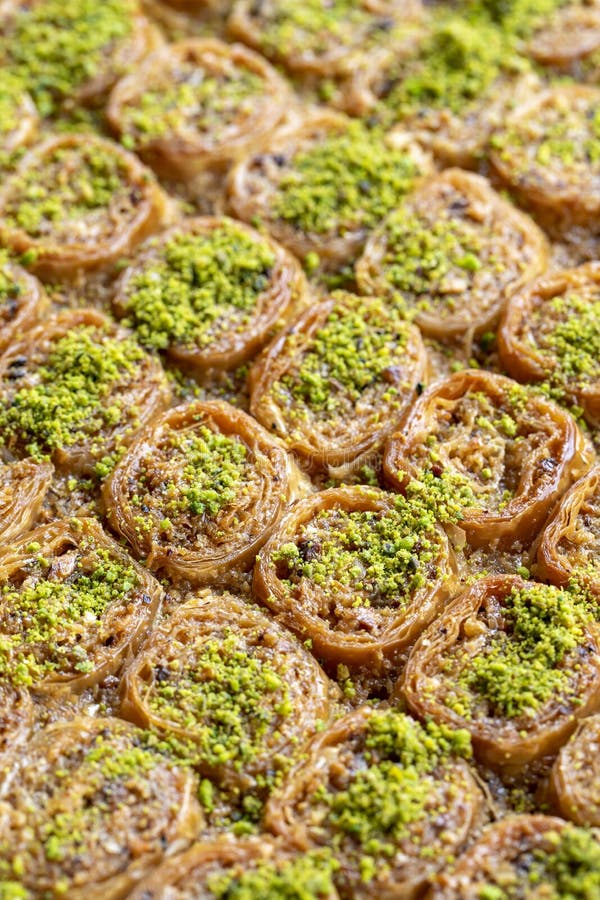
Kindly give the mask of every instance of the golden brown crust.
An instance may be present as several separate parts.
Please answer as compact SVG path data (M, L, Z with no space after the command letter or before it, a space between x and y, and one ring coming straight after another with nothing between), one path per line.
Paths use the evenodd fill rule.
M600 162L594 149L597 139L593 122L600 103L600 90L589 85L560 84L534 94L528 101L516 107L516 111L506 119L495 138L490 158L494 170L504 184L512 190L523 204L541 216L548 226L568 227L573 224L592 224L600 209Z
M566 674L562 687L551 690L539 700L530 700L522 684L513 683L515 698L488 695L489 687L479 681L473 661L493 654L493 641L502 640L504 663L499 664L496 679L507 691L511 676L502 668L511 666L511 642L521 639L512 635L512 621L505 611L512 592L540 589L532 582L524 582L519 576L501 575L487 577L477 582L455 599L421 636L413 648L398 687L398 693L406 702L411 712L420 718L457 728L465 728L470 732L475 754L485 765L508 774L518 773L531 761L556 753L574 731L579 720L600 708L600 631L594 621L586 621L575 645L553 668ZM522 663L529 667L532 684L540 678L534 661Z
M390 215L371 236L356 267L357 282L362 293L386 296L398 295L415 314L415 322L427 336L444 340L470 335L479 336L493 328L506 299L545 269L548 259L548 242L532 220L498 195L483 177L456 169L449 169L427 181L405 200L401 208ZM410 256L411 250L415 255L414 264ZM418 260L422 267L415 271Z
M196 584L227 582L233 571L250 568L258 551L281 516L294 490L287 455L250 416L223 401L187 403L163 414L142 433L116 468L102 490L110 525L152 569L164 570L173 578Z
M128 669L123 680L122 714L137 724L159 733L163 739L179 741L195 761L199 770L222 785L257 795L265 778L281 767L281 761L297 754L322 722L329 719L332 684L311 655L289 633L252 604L227 594L221 596L212 591L184 603L153 635L146 647Z
M380 900L412 900L421 896L429 880L443 865L444 856L460 853L473 829L480 824L484 816L484 796L467 763L458 756L439 761L428 771L418 774L428 798L419 814L411 819L410 801L407 797L405 825L397 837L392 833L393 811L388 808L389 820L377 841L378 821L372 821L373 839L362 847L359 829L343 828L343 802L352 809L350 816L360 817L359 807L352 807L352 788L356 789L365 770L378 771L384 780L389 777L388 789L393 795L392 804L403 800L394 794L395 781L400 783L411 765L403 760L401 738L391 739L388 753L369 742L369 723L375 720L385 722L386 712L378 712L371 707L362 707L342 717L311 742L304 760L291 771L280 788L269 800L265 813L265 825L269 830L303 852L319 847L331 847L341 867L335 878L342 896ZM427 740L413 721L414 741ZM410 792L411 780L409 771L405 789ZM367 792L365 798L365 815L369 815ZM402 715L387 712L387 716L403 719ZM385 792L385 783L378 790ZM376 849L386 843L383 851Z
M572 417L553 402L527 392L509 378L480 370L464 370L435 383L418 399L388 443L384 461L385 478L391 486L402 491L410 477L447 475L468 492L460 524L474 547L488 546L506 548L518 542L530 543L544 523L553 505L571 484L589 468L589 455L583 435Z
M6 261L3 265L0 261L0 353L5 352L15 341L22 339L23 333L37 323L49 307L49 302L46 294L40 282L23 268L11 261Z
M430 552L423 562L418 583L411 583L411 562L403 557L401 546L404 538L417 554L420 540L411 530L414 522L396 517L393 497L380 490L361 487L341 487L327 490L299 502L287 513L259 555L254 571L253 592L280 620L303 640L310 639L312 651L320 658L354 668L368 666L372 674L383 668L411 643L441 609L455 586L455 564L453 552L443 531L437 525L420 539L428 544ZM370 555L377 557L383 552L382 572ZM401 587L391 586L406 567ZM385 536L389 530L391 534L389 547Z
M163 371L156 359L134 347L129 333L116 326L103 314L92 309L63 311L31 329L0 358L0 396L4 404L10 407L18 395L21 406L31 405L31 420L26 416L14 423L8 416L1 430L4 450L12 456L50 456L58 471L81 474L92 474L101 460L130 443L136 432L158 411L165 407L171 399L170 390ZM106 392L96 398L98 407L89 411L92 422L81 421L76 417L71 428L67 419L55 440L51 434L51 425L38 420L36 412L45 409L44 398L30 402L28 393L43 389L50 382L58 386L58 396L49 395L46 415L48 422L61 421L61 404L73 403L76 411L77 404L85 400L85 385L72 384L83 371L78 358L69 360L54 371L51 360L64 339L77 334L82 335L100 350L109 341L131 348L131 358L123 362L113 381L107 384ZM116 419L100 413L112 408L120 411ZM80 352L86 354L87 343ZM90 363L92 380L95 373Z
M596 595L600 595L600 570L597 564L600 554L600 465L596 465L565 494L542 534L537 554L537 576L556 585L565 586L573 580L581 582Z
M600 362L595 361L594 336L600 344L600 329L593 314L594 304L600 305L600 264L592 262L573 269L559 271L536 281L511 297L507 303L498 333L498 349L501 363L511 376L522 382L547 382L561 400L580 407L589 423L600 422Z
M200 380L206 380L215 374L233 370L247 362L264 346L276 330L282 327L296 311L308 303L308 286L302 270L296 259L275 241L244 224L224 217L200 217L185 220L145 244L131 266L124 271L117 283L112 303L118 318L129 317L135 327L137 321L135 309L130 309L129 299L136 289L136 283L152 267L161 264L165 256L165 246L174 238L181 236L205 236L209 239L212 234L234 225L236 232L246 236L260 247L273 254L274 262L270 268L268 284L258 296L253 310L242 314L232 305L228 309L229 321L225 315L217 319L197 343L170 342L166 348L166 354L177 364L190 371ZM198 322L202 323L202 309L197 312ZM214 298L225 307L226 302Z
M37 463L31 460L23 460L0 466L0 540L5 543L27 530L36 522L44 499L52 481L53 467L47 463Z
M249 373L250 412L268 429L315 470L351 465L356 459L379 448L406 411L418 388L426 379L428 368L427 352L417 328L402 321L401 317L377 298L361 299L348 294L338 294L324 300L298 316L284 333L273 341L256 361ZM331 359L332 349L340 355L348 354L347 375L349 384L342 383ZM357 370L368 354L367 365L385 360L361 380L357 379ZM320 378L325 394L312 401L312 375ZM351 323L353 316L358 326L353 334ZM385 345L381 345L380 335L386 335ZM327 347L328 326L331 346ZM303 376L303 366L308 366L308 372Z
M550 66L563 72L567 71L575 77L582 74L580 70L586 59L600 49L600 7L593 3L589 5L576 2L562 9L558 9L542 27L536 32L527 45L527 52L535 61L545 66Z
M578 825L600 827L600 716L596 715L584 719L580 722L576 731L569 741L561 750L552 768L549 785L549 797L552 808L560 815Z
M167 177L190 178L204 171L222 175L236 159L255 150L268 137L289 107L290 95L286 83L262 57L240 45L229 45L215 39L190 38L175 44L169 44L151 55L134 73L121 80L112 91L106 114L110 125L117 135L133 144L137 153L151 166ZM176 120L172 109L165 110L163 134L152 135L161 123L151 120L145 128L136 128L135 111L148 96L156 96L188 86L190 95L180 121ZM251 92L226 102L221 93L228 85L241 91L244 77L256 82ZM204 99L200 86L212 81L216 82L216 94L212 109L210 94ZM198 92L194 108L194 87Z
M80 718L50 726L33 737L25 752L13 759L13 767L0 802L1 875L9 879L14 859L20 862L19 884L34 896L59 896L66 891L72 900L121 900L149 870L165 858L189 846L203 820L195 795L193 774L179 768L143 746L143 732L116 718Z
M28 739L31 733L35 716L33 700L29 692L25 689L16 687L3 680L0 684L0 784L2 784L10 767L11 758L24 744Z
M164 212L165 198L149 170L133 155L109 140L89 135L68 134L49 138L26 154L15 171L5 182L0 192L0 212L3 218L0 230L3 242L14 254L27 254L30 269L44 279L74 279L78 272L109 266L133 251L137 244L158 228ZM114 166L114 177L120 182L108 199L91 203L91 210L86 213L86 205L90 202L89 183L82 169L81 184L72 174L86 164L94 155L103 156L107 166ZM68 198L59 213L45 211L42 203L34 212L34 219L22 217L29 204L28 186L39 176L44 190L48 191L48 183L62 188ZM74 214L78 202L83 207Z
M32 687L38 693L50 695L64 689L78 693L117 672L126 658L137 651L153 623L163 596L162 588L148 572L136 564L120 546L104 532L97 520L89 518L54 523L40 527L5 546L0 553L0 580L3 589L0 611L3 652L8 677ZM115 588L110 579L116 575L120 580Z

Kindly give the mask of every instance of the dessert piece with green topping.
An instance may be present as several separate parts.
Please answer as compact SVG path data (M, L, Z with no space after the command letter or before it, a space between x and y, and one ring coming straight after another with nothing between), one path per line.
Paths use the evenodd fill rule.
M311 639L314 653L330 661L354 668L369 665L372 672L387 666L416 636L438 611L451 592L454 582L454 559L445 534L436 523L435 514L424 506L371 488L343 487L326 490L295 505L261 552L254 576L254 590L257 596L297 634Z
M0 679L47 694L66 689L79 692L118 671L125 655L136 651L156 615L162 595L161 588L150 575L138 566L105 534L95 520L83 519L43 526L13 542L0 556Z
M2 65L17 77L32 96L41 115L45 117L55 113L66 104L95 102L105 95L117 78L155 46L158 40L156 30L140 15L138 0L103 0L102 4L89 0L69 0L68 5L58 0L35 0L28 2L17 1L9 4L3 18L0 40L0 58Z
M236 217L249 222L261 222L271 234L314 269L334 271L341 266L352 264L368 234L414 185L430 164L422 152L404 136L394 139L380 130L369 130L362 122L349 120L337 114L323 111L311 114L279 130L263 150L240 163L230 174L227 197L229 208Z
M300 455L315 469L352 464L355 459L380 447L385 437L400 419L426 375L428 362L418 330L407 322L401 303L388 303L376 297L361 298L344 292L336 292L293 321L286 333L272 343L250 370L251 411L263 425L284 440L287 447Z
M578 719L599 709L600 683L598 609L583 590L533 583L509 575L485 577L457 598L415 644L402 679L401 691L413 713L470 730L476 755L488 766L507 772L517 772L528 762L554 752L575 729Z
M438 726L432 722L422 725L403 713L362 708L341 719L313 741L305 761L290 774L267 804L265 821L269 830L290 840L301 833L305 848L330 847L341 868L333 875L342 895L360 898L383 896L391 886L416 891L462 849L483 811L483 796L465 761L471 754L469 733Z
M20 79L9 71L3 70L0 76L0 166L4 168L14 164L14 160L20 149L31 141L37 131L38 121L38 115L30 97L26 92Z
M167 412L143 432L118 465L103 490L110 525L129 542L138 557L144 558L149 568L167 571L171 578L196 584L229 582L253 564L256 553L281 515L290 495L291 485L286 454L251 417L222 401L187 403Z
M140 344L163 351L176 362L194 372L198 378L209 378L217 373L234 369L246 362L290 316L291 312L305 301L306 282L297 263L282 247L247 226L227 218L199 218L185 221L158 238L149 241L136 261L123 273L117 286L113 303L116 313L135 331Z
M0 893L5 883L18 885L21 892L1 896L32 898L44 896L80 898L84 896L115 897L127 893L166 856L189 845L203 825L202 814L194 793L194 775L180 768L144 744L144 733L120 719L84 716L55 724L39 731L18 758L13 760L14 776L6 786L5 807L0 825Z
M329 715L329 681L316 662L293 637L254 606L231 595L210 591L182 605L156 633L125 676L122 713L155 732L163 745L195 767L215 784L226 788L242 808L250 809L249 796L253 797L259 809L261 799L281 777L308 738Z
M170 395L164 373L156 360L144 352L128 333L115 327L100 313L90 310L79 310L60 314L31 330L4 355L0 369L0 444L6 452L20 457L30 456L37 460L50 459L61 470L76 473L96 474L101 477L107 474L141 425L168 401Z

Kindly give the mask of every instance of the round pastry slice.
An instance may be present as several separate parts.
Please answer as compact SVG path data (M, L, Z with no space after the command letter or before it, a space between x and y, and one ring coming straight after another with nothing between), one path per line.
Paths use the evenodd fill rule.
M256 795L269 784L329 715L330 681L314 659L295 638L256 607L227 594L220 596L212 591L184 603L155 632L142 653L129 668L124 678L122 713L140 725L158 732L162 738L182 747L196 766L220 784Z
M14 753L28 740L32 730L35 716L33 700L28 690L14 685L0 677L0 785L2 785L9 770ZM3 790L0 786L0 795Z
M547 393L559 401L579 407L590 424L600 425L600 263L588 263L575 269L560 271L537 281L512 297L507 304L498 335L498 347L501 363L513 377L522 382L540 382Z
M37 463L29 459L0 465L0 540L4 543L29 529L36 521L53 476L53 466L47 463Z
M118 900L128 895L140 878L169 855L182 851L192 842L202 824L201 810L194 794L194 774L177 767L144 745L144 733L117 718L81 718L57 723L36 734L25 750L17 755L0 802L0 884L17 886L19 893L6 893L10 897L67 897L74 900Z
M425 727L402 713L363 707L345 716L313 740L306 755L268 802L265 815L265 826L305 852L315 848L330 847L341 868L333 875L343 897L410 900L421 896L427 883L446 860L462 850L473 827L481 823L486 799L464 759L472 753L468 734L428 723Z
M164 206L163 194L149 171L132 155L113 142L91 135L67 134L50 138L27 153L15 171L4 183L0 192L0 240L11 252L22 255L30 269L45 279L67 279L75 277L78 272L111 265L132 251L139 242L159 226Z
M299 316L282 336L276 338L254 365L249 374L252 414L313 468L320 469L346 464L381 446L385 437L392 431L414 398L417 388L426 378L428 366L426 350L417 328L407 322L398 306L374 297L360 298L346 293L338 292Z
M169 402L170 392L164 373L157 360L145 353L129 334L95 310L84 309L63 312L30 330L0 358L0 443L12 457L32 456L37 462L50 457L59 471L105 476L134 434L153 414Z
M563 816L579 825L586 825L600 827L600 715L595 715L583 720L570 740L561 750L553 766L550 778L549 793L553 807Z
M165 351L170 358L202 380L224 371L232 371L249 360L290 317L295 310L307 303L307 284L299 264L283 247L248 226L230 219L209 217L185 220L162 235L148 241L132 265L120 277L113 302L114 311L133 328L140 342L149 347Z
M0 166L10 161L10 154L31 142L37 131L38 125L38 114L31 98L25 91L22 82L14 75L7 71L2 71L0 78Z
M541 815L512 815L488 827L480 838L460 859L452 870L440 877L438 884L428 896L429 900L472 900L476 898L493 898L497 900L510 900L518 898L594 898L600 891L600 835L595 831L576 827L559 818Z
M237 840L228 836L214 841L206 841L192 846L188 851L165 862L130 894L129 900L254 900L277 900L297 898L304 900L339 900L332 876L338 865L327 850L295 855L264 838Z
M229 33L251 46L301 79L306 86L315 87L321 100L334 100L356 115L363 115L375 101L373 91L386 64L408 52L419 36L417 24L422 17L421 0L361 0L351 3L345 0L309 0L302 4L289 0L261 0L260 4L247 0L238 0L228 21Z
M544 270L548 257L548 245L544 236L531 219L499 196L484 178L458 169L449 169L427 181L403 202L370 237L356 268L357 283L362 293L401 298L415 318L416 323L427 336L443 340L473 335L477 337L494 328L505 300L521 287Z
M228 45L215 39L189 39L165 47L150 56L135 72L119 82L113 91L107 109L108 121L126 146L134 150L160 173L168 177L188 178L204 173L209 187L211 177L218 179L237 158L254 150L273 130L288 108L290 95L286 84L273 68L256 54L239 45Z
M600 88L571 84L559 84L536 94L529 101L519 105L494 138L491 160L496 173L524 204L542 217L549 227L576 224L593 225L600 210Z
M6 0L0 7L0 58L3 66L15 74L30 92L42 116L47 116L80 104L99 104L119 77L135 65L162 41L158 30L141 14L138 0L103 0L102 4L91 0L69 0L68 5L59 0Z
M408 130L445 165L473 168L478 166L485 152L490 135L514 105L527 97L539 85L535 77L523 74L523 59L516 54L511 39L484 15L471 19L463 14L442 14L431 26L425 39L416 44L412 54L400 56L388 69L379 87L381 119L385 122L396 122Z
M598 72L600 44L600 7L596 2L589 3L578 0L557 10L535 33L527 45L527 52L536 62L563 75L570 75L579 81L592 79Z
M21 338L24 332L38 321L48 308L49 302L42 286L38 280L9 259L7 255L0 251L0 353L4 352Z
M353 668L366 666L374 673L392 663L439 612L455 586L454 556L444 532L435 522L435 516L422 507L377 489L358 486L329 489L297 503L282 521L258 557L254 573L253 589L257 597L303 640L309 640L316 657Z
M526 581L516 576L490 576L479 581L452 602L414 645L398 689L413 713L425 719L470 731L475 754L484 764L508 774L518 773L527 763L556 752L574 730L579 719L600 709L600 629L593 619L585 594Z
M257 552L280 517L291 497L293 488L290 464L286 454L250 416L224 402L191 402L170 410L154 421L137 439L104 486L104 500L110 525L152 569L162 569L174 578L196 584L227 580L234 571L251 567Z
M572 483L589 468L589 454L582 434L573 418L553 402L529 392L511 379L480 370L464 370L435 383L417 401L388 443L384 463L386 478L392 486L404 492L412 477L429 483L433 490L450 487L463 506L460 523L470 544L475 547L488 546L506 549L517 542L530 543L544 523L552 506Z
M551 520L542 533L537 556L537 574L543 579L563 587L574 581L583 583L587 589L600 597L600 465L596 465L564 495Z
M162 589L150 574L135 563L102 529L92 518L51 523L10 542L0 553L0 675L18 685L29 686L39 693L50 694L63 688L78 692L99 683L119 669L125 656L136 651L150 628L161 602Z
M322 111L308 114L302 119L294 117L277 131L262 151L242 161L230 173L227 188L228 209L235 217L251 223L261 222L272 235L314 270L320 267L327 272L351 263L359 253L368 234L411 188L430 163L414 143L402 136L393 139L378 131L369 131L360 121L352 121L337 113Z

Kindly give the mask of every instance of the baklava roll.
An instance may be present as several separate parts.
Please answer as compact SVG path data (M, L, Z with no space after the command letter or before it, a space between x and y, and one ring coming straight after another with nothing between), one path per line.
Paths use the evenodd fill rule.
M501 363L511 376L521 382L542 383L547 393L560 402L578 408L591 425L600 425L600 263L588 263L577 268L556 272L538 280L510 298L506 307L498 334L498 347Z
M76 474L106 476L133 437L135 432L170 401L170 389L165 375L158 361L144 351L128 332L118 327L101 313L91 308L61 312L28 331L0 357L0 445L8 455L19 457L30 456L38 461L50 458L59 471Z
M600 837L597 831L574 827L560 818L542 815L523 814L510 816L488 827L478 841L460 858L455 866L439 878L438 883L428 896L428 900L473 900L477 898L493 898L499 900L511 898L539 898L596 897L600 889Z
M584 594L523 580L519 576L501 575L480 579L450 604L420 637L412 650L397 690L416 716L455 728L465 728L470 732L476 757L485 765L510 775L518 773L527 763L557 752L576 728L578 720L600 709L600 631Z
M497 194L484 177L456 169L449 169L427 181L395 209L372 234L356 267L356 279L361 293L383 296L403 302L425 335L441 340L482 335L494 328L507 298L545 269L548 259L548 241L531 219Z
M108 267L133 251L140 241L158 228L164 211L164 197L151 172L131 154L111 141L88 134L67 134L49 138L29 151L0 188L0 240L13 254L20 254L30 269L45 279L73 279L80 271Z
M207 194L215 191L232 162L260 147L290 107L291 94L285 82L269 64L256 54L240 45L229 45L215 39L189 39L164 47L149 56L135 72L120 81L113 90L107 109L108 123L127 147L133 150L161 175L172 178L187 179L200 175L205 176Z
M299 502L288 512L257 558L252 589L258 599L303 640L307 640L316 656L354 669L367 666L373 674L383 669L408 647L443 607L456 584L454 555L444 532L425 509L378 489L359 486L328 489Z
M270 797L265 814L265 826L305 853L324 847L331 848L340 868L333 875L342 897L409 900L421 897L430 878L443 866L446 859L461 852L473 828L483 821L485 798L466 761L471 752L468 734L429 723L423 726L407 715L392 711L363 707L343 717L313 740L304 759L290 773L279 790Z
M31 98L23 88L23 83L13 74L5 70L0 77L0 167L10 163L11 154L30 143L35 136L38 128L39 120L36 108ZM1 7L0 9L0 23L1 21Z
M529 41L526 48L527 53L535 62L557 74L568 75L579 81L597 81L600 61L600 5L595 2L576 1L555 10L535 32Z
M104 0L100 3L90 0L14 0L7 0L0 7L0 57L3 67L15 74L31 94L40 113L44 117L81 105L100 105L117 79L139 63L147 54L161 43L160 32L140 12L139 0Z
M586 825L600 828L600 715L594 715L582 720L568 743L560 751L551 771L549 786L549 798L553 807L565 818L579 825Z
M276 132L260 153L250 156L235 166L229 175L226 200L229 211L237 218L252 223L259 222L278 240L301 259L310 270L332 271L344 265L350 265L359 254L368 234L414 185L419 176L430 169L429 161L420 149L405 136L395 139L379 131L369 131L362 123L333 112L316 111L299 118L294 116Z
M206 217L184 220L159 237L150 239L118 280L113 301L114 311L133 328L141 344L165 352L169 358L201 380L235 369L250 360L299 309L308 304L306 279L297 261L280 245L246 225L227 218Z
M207 591L179 606L153 634L145 648L128 669L123 680L122 715L159 734L162 740L182 749L195 766L214 783L255 796L265 791L330 714L330 698L334 688L313 657L294 637L255 606L231 595Z
M128 900L260 900L280 900L284 898L302 898L306 900L339 900L332 876L338 865L326 850L303 854L295 854L264 838L237 839L228 836L212 841L204 841L194 845L186 852L168 860L139 885Z
M30 459L0 465L0 545L7 542L30 528L36 521L53 477L53 466L48 463L37 463Z
M553 505L578 477L588 470L590 462L586 441L572 416L551 401L532 393L508 378L484 370L462 370L436 382L418 399L388 443L384 460L384 470L389 484L403 492L411 479L424 480L435 494L450 491L462 504L460 526L472 546L506 549L518 542L530 543L544 524Z
M284 68L306 86L315 90L322 101L333 102L355 115L364 115L375 102L374 90L381 78L381 73L393 60L410 52L420 36L418 24L422 17L421 0L362 0L349 4L343 0L306 0L302 5L292 0L238 0L228 21L228 32Z
M144 733L120 719L83 717L59 722L37 733L24 750L15 754L13 768L6 781L0 801L0 883L14 886L20 892L7 895L15 897L67 897L71 900L120 900L128 895L142 877L165 858L185 849L193 840L202 824L202 815L196 795L194 774L179 767L144 745Z
M22 338L24 332L36 324L49 307L49 302L41 283L0 251L0 353L4 352L12 345Z
M565 494L542 534L537 553L537 573L539 577L561 587L578 581L595 595L600 597L600 465L597 464Z
M46 695L65 690L79 692L102 681L119 670L125 657L136 652L153 623L162 599L163 589L148 572L136 564L114 540L104 533L99 523L92 518L50 523L22 536L0 550L0 656L3 670L12 682Z
M496 175L516 196L521 203L537 214L549 229L559 231L573 224L594 225L600 210L600 140L598 136L600 117L600 88L567 83L558 83L544 91L534 93L528 101L518 105L494 136L490 158Z
M314 470L350 465L354 460L381 447L386 436L392 432L415 397L417 389L426 379L428 368L427 352L417 328L407 322L400 307L376 297L359 297L338 291L300 315L281 336L277 337L257 360L249 373L250 412L269 430Z
M251 568L257 553L282 515L295 490L293 467L285 452L252 417L222 401L195 401L167 411L142 432L105 484L103 491L108 520L111 526L152 569L162 570L174 579L198 585L229 580L233 572Z
M477 168L486 151L489 138L515 103L523 102L538 86L538 81L533 75L523 74L523 62L515 52L511 42L497 25L481 15L472 20L463 14L442 15L430 27L424 39L416 45L412 54L400 56L387 70L379 86L380 103L379 115L385 123L396 122L406 129L445 166Z

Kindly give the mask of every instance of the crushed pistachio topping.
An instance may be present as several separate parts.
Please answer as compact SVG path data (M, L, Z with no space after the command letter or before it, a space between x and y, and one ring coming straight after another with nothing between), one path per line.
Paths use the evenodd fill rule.
M62 239L67 243L85 238L86 222L93 223L97 230L99 212L104 212L109 218L109 208L118 202L120 215L122 202L128 207L137 204L135 196L131 197L132 187L127 181L123 160L92 139L85 147L58 147L43 158L40 165L33 166L12 178L10 195L5 206L5 219L10 226L21 229L33 238L42 239L50 236L57 241Z
M352 587L356 595L355 604L396 608L408 602L412 595L440 574L436 562L441 550L440 537L435 528L435 520L431 512L407 502L403 497L396 497L392 508L384 511L347 511L340 509L322 510L310 521L304 525L295 540L284 544L272 554L271 559L283 583L291 592L304 581L311 582L327 595L339 589Z
M448 706L468 718L479 697L486 701L490 715L512 718L535 715L550 699L568 695L573 672L568 665L568 656L586 641L586 626L592 615L584 594L547 585L529 583L525 588L513 589L501 606L505 629L494 632L459 675L456 691L445 700Z
M501 883L489 884L479 888L478 900L516 900L521 897L530 898L541 896L550 900L590 900L600 895L600 844L598 834L587 828L570 825L559 832L546 832L544 836L546 847L533 849L512 862L511 868L503 867Z
M230 72L218 77L205 73L199 63L178 64L175 82L164 86L164 77L158 72L158 86L154 88L152 81L144 87L144 92L121 108L121 127L124 133L124 142L127 146L131 137L135 146L136 138L142 143L172 134L193 136L200 133L213 144L224 138L229 128L251 115L257 99L264 91L264 81L259 75L248 69L238 66Z
M422 725L404 714L395 712L377 712L369 719L362 753L365 765L349 766L350 776L344 785L331 784L318 786L313 800L327 808L326 820L333 833L333 847L338 848L349 840L357 844L361 852L359 865L363 881L368 882L385 867L385 860L393 857L398 849L398 844L407 839L419 840L411 834L411 826L423 818L435 795L436 770L443 769L452 759L469 758L472 752L469 733L463 730L455 731L431 722Z
M194 651L193 663L182 665L175 655L169 666L159 665L154 670L154 685L147 698L152 712L163 719L186 729L195 746L195 753L200 762L213 766L232 764L239 769L251 762L264 750L265 742L281 721L292 713L288 686L285 681L285 668L276 669L260 658L260 644L255 648L241 642L239 636L227 631L222 638L198 643Z
M0 443L10 443L12 439L22 443L27 454L38 460L45 459L55 450L88 441L97 456L110 438L106 433L131 420L132 410L124 407L118 392L138 377L145 354L132 338L112 337L101 329L85 326L74 328L54 343L45 362L35 372L35 382L16 390L11 402L0 409ZM15 365L26 366L27 361L17 358Z
M547 373L541 388L554 399L562 402L570 392L584 389L587 385L600 379L600 300L574 294L569 294L556 297L531 312L527 324L527 332L536 351L542 357Z
M323 137L313 147L299 150L291 160L278 183L272 214L306 233L324 234L334 232L342 235L350 231L373 228L398 202L412 187L419 173L416 164L406 150L392 147L380 132L367 130L361 123L354 121L343 131Z
M222 875L216 874L209 877L207 886L212 896L221 900L255 900L259 897L263 900L319 900L328 898L334 891L333 873L340 867L327 849L310 851L289 860L277 863L262 861L240 874L234 870Z
M500 26L505 34L515 37L526 37L555 11L566 4L567 0L464 0L463 4L465 11L472 19L486 15L490 20Z
M350 294L333 294L339 299L321 327L315 332L298 368L275 383L272 389L276 398L285 404L289 395L298 403L304 404L313 412L328 414L338 411L341 392L353 403L359 401L364 391L377 384L389 386L389 399L398 391L393 386L393 367L402 363L408 338L408 327L401 309L396 305L387 305L378 298L353 298Z
M0 39L0 56L6 67L20 79L33 98L42 116L52 115L61 103L102 71L115 47L130 35L137 6L135 0L69 0L68 4L60 0L38 0L32 3L20 4L15 17Z
M259 296L268 289L276 256L268 242L253 237L233 222L227 221L207 234L177 233L153 254L147 263L140 267L127 282L124 300L128 323L134 328L141 344L163 350L173 344L205 348L229 331L242 332L254 314Z
M24 95L24 89L20 80L9 72L3 71L0 77L0 136L5 137L15 130L20 124L21 119Z
M115 604L128 605L138 580L134 569L111 558L107 551L97 547L76 556L72 572L67 579L57 580L49 561L40 556L32 558L28 576L21 585L5 584L0 593L0 676L20 685L31 686L54 674L65 675L84 674L94 669L94 648L84 637L94 634L102 647L111 636L101 624L107 609Z
M267 11L260 10L261 23L260 42L264 52L271 55L286 56L295 53L321 55L327 54L333 47L359 50L382 44L392 46L402 32L401 27L392 17L372 12L368 4L349 0L312 0L299 4L293 0L272 3Z

